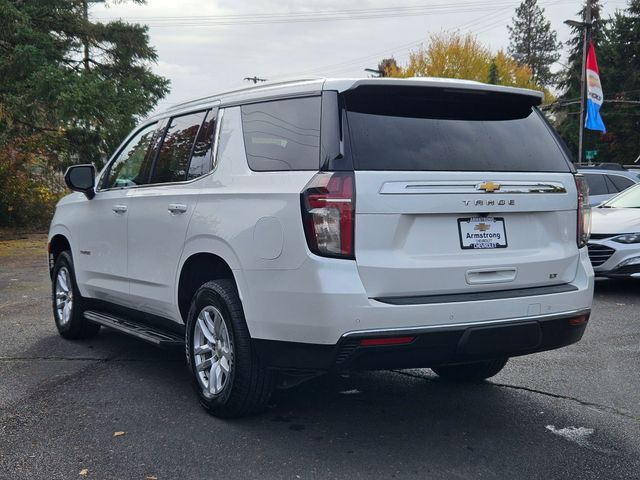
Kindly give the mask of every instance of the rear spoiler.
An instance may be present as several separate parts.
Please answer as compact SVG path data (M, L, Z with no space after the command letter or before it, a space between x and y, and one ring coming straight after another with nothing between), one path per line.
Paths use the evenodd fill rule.
M544 99L544 93L539 91L528 89L487 84L475 81L443 78L421 77L414 77L412 78L380 78L362 79L351 82L350 85L345 87L342 91L347 91L354 90L360 87L365 86L410 87L436 88L451 92L456 91L461 91L467 93L491 93L522 96L529 97L532 106L537 106L541 104ZM331 89L331 83L330 79L325 85L325 89Z

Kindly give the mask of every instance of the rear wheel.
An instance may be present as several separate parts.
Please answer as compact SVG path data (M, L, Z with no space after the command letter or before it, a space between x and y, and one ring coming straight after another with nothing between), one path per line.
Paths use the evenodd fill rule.
M463 382L466 381L480 381L492 377L501 371L508 361L508 358L493 359L495 360L468 363L460 364L442 365L430 368L440 377L446 380Z
M233 281L224 279L208 282L201 287L194 296L188 316L186 341L187 359L192 376L193 384L201 403L211 414L221 417L239 417L255 413L265 408L272 392L274 381L273 374L261 364L251 345L251 340L236 287Z
M79 339L92 337L98 333L100 325L89 322L84 317L83 301L76 284L72 258L68 250L59 254L54 267L52 278L52 300L54 319L58 330L61 336L68 339Z

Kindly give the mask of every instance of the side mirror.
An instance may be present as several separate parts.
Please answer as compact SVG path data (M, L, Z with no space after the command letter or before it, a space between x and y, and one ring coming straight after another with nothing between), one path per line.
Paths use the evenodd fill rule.
M95 195L95 167L90 164L84 164L80 165L76 165L68 167L65 173L64 178L66 184L71 190L83 193L90 201Z

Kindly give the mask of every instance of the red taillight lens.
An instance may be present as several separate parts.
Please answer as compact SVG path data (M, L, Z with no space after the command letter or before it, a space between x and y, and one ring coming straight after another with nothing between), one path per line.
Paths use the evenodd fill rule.
M360 340L360 346L374 346L395 345L399 345L408 344L414 341L415 337L408 336L410 337L394 337L376 338L372 338L364 339Z
M591 231L591 208L589 205L589 192L588 185L585 178L582 175L576 174L575 178L578 195L577 222L577 244L579 249L586 245L590 237Z
M315 175L307 185L301 195L301 204L304 228L308 246L313 253L321 256L354 259L354 228L355 200L354 177L353 172L340 172L328 173L322 172Z
M572 326L579 326L587 323L589 319L590 315L591 314L586 314L584 315L580 315L580 316L569 319L569 324Z

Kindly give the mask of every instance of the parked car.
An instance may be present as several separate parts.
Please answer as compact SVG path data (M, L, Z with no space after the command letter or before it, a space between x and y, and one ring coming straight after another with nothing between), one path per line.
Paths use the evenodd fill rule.
M611 277L640 277L640 184L626 190L593 210L593 233L588 245L590 258L596 275Z
M606 168L597 168L581 167L576 170L584 176L589 186L589 191L590 205L595 206L611 198L626 189L640 182L640 175L636 172L626 170L621 167L616 169Z
M203 406L215 415L231 418L263 409L274 386L286 386L328 371L428 367L447 380L480 380L499 373L509 358L577 343L586 328L593 297L593 274L586 247L589 231L588 191L583 176L577 175L550 125L536 108L543 98L539 92L464 81L432 79L333 79L267 84L184 103L142 123L124 141L95 180L92 165L71 166L64 177L74 193L59 202L49 232L49 247L54 319L61 336L72 339L94 335L104 325L159 345L184 347L193 384Z

